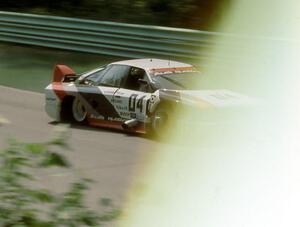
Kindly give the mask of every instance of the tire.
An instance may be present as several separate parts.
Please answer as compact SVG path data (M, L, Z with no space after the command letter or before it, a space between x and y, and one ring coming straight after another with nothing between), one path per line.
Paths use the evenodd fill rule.
M152 116L152 118L150 128L150 134L154 136L160 137L160 138L164 137L167 128L169 127L170 123L170 112L166 107L160 106L156 110Z
M78 123L84 123L86 120L87 115L87 111L86 109L80 100L81 99L75 98L74 99L72 105L72 113L74 121Z

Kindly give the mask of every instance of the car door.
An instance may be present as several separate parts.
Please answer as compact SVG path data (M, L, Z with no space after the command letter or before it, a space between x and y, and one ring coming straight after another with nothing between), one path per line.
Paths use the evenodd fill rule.
M151 97L151 93L148 90L145 85L139 82L139 78L144 80L147 79L145 71L141 69L135 67L131 67L125 82L116 92L114 98L115 106L121 117L126 120L131 119L136 119L142 122L147 121L147 114L149 103Z
M95 119L108 120L121 120L121 117L118 112L115 108L114 101L114 94L119 88L122 82L127 75L129 70L129 66L115 65L109 65L101 72L95 72L99 75L91 75L85 79L86 82L81 86L77 88L80 95L84 100L85 103L88 107L89 118Z

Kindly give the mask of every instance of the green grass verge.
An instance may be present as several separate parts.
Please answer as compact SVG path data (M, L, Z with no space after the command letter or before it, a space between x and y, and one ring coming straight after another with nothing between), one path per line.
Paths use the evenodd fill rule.
M26 90L29 90L39 92L43 92L44 88L51 82L53 68L55 64L65 64L72 68L76 73L84 72L108 63L122 59L114 57L110 57L98 55L52 49L28 46L15 45L4 43L0 43L0 85L8 86Z

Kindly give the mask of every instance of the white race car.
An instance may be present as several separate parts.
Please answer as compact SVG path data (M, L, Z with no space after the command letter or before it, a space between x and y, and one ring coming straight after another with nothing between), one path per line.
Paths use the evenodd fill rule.
M201 108L235 105L238 105L245 100L242 95L226 90L197 90L193 89L193 81L201 74L191 65L174 61L155 59L138 59L115 62L80 75L76 74L73 70L64 65L56 65L55 68L52 83L46 87L45 91L46 97L46 111L48 115L57 121L69 121L82 123L86 123L96 126L107 127L142 133L147 133L151 132L158 134L167 125L171 118L170 117L176 108L184 108L187 106L194 106Z

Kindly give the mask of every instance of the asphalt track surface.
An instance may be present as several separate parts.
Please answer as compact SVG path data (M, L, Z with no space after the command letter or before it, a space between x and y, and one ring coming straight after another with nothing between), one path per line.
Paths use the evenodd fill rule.
M81 177L86 177L95 180L88 194L88 204L95 205L98 198L111 198L116 207L121 207L126 199L126 195L131 185L135 178L140 172L149 156L155 153L160 143L151 139L136 135L131 135L121 132L98 128L94 128L87 126L72 126L67 130L70 135L69 142L72 150L65 153L73 164L71 169L62 170L58 169L38 173L38 182L39 186L58 192L63 192L67 187L69 183ZM57 127L47 115L44 110L44 94L38 93L0 86L0 115L11 122L0 127L0 149L7 147L7 139L14 138L26 142L38 142L47 141L53 137L53 130Z

